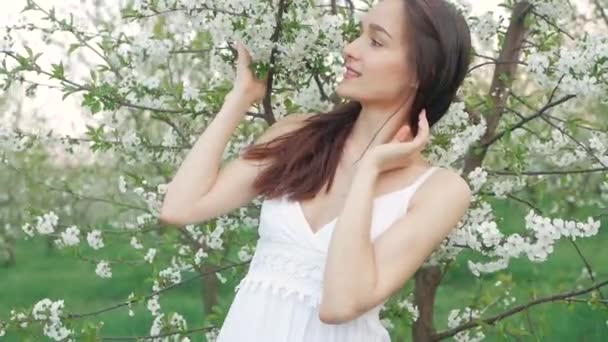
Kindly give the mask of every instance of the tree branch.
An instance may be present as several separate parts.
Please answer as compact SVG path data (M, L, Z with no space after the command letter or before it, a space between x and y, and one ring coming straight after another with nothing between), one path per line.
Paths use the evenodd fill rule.
M481 319L474 321L470 321L457 327L438 333L433 336L433 340L438 341L453 336L462 331L470 329L480 325L482 323L491 325L497 322L520 312L529 308L540 304L568 299L579 295L588 293L607 285L608 285L608 280L602 281L604 282L597 283L590 287L580 290L571 291L563 293L548 296L534 300L522 305L517 306L504 312L489 318Z
M578 174L583 173L608 172L608 167L602 167L600 168L587 169L577 170L554 170L532 171L524 171L518 172L506 170L486 170L489 174L504 175L511 175L515 176L524 175L528 176L551 175Z
M514 125L507 128L499 133L498 133L488 140L482 143L481 145L486 147L494 143L502 138L505 134L523 126L528 122L543 115L547 111L550 109L568 101L571 99L576 97L576 95L567 95L554 102L549 103L544 106L534 114L527 117L520 121Z

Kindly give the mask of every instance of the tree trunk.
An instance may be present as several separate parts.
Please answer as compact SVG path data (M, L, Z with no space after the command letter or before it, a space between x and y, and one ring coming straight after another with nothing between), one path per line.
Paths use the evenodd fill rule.
M203 292L203 298L205 309L205 313L208 314L212 312L212 307L217 304L218 291L218 283L217 285L218 280L215 274L210 274L209 276L203 277L203 286L201 287ZM213 266L209 265L208 269L212 269Z
M412 337L414 342L426 342L433 341L433 336L435 332L433 323L434 313L434 306L436 291L440 283L441 277L441 270L439 266L430 266L432 267L423 268L418 271L415 276L414 303L417 307L419 311L419 318L414 324L412 332Z

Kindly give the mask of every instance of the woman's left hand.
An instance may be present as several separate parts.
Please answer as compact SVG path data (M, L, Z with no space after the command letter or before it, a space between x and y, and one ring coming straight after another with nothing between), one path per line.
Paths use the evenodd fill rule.
M362 162L368 163L380 173L397 168L406 167L409 163L409 157L415 152L423 150L429 140L430 134L430 128L426 116L426 112L423 108L419 115L418 132L414 138L411 128L407 125L402 126L397 132L391 141L374 147L370 149L369 153L362 158Z

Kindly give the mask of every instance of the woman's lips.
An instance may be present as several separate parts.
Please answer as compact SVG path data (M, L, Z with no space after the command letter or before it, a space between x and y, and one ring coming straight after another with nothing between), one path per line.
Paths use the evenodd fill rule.
M347 66L344 74L344 78L353 79L351 78L356 78L361 76L361 74L348 67Z

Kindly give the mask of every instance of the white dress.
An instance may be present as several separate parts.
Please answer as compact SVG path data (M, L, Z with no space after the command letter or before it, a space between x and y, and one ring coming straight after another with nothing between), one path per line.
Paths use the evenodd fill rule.
M298 201L289 201L284 197L264 200L261 209L258 242L247 274L235 288L236 294L217 338L216 342L243 342L247 341L274 342L390 342L389 333L380 322L379 313L382 303L353 320L340 324L325 324L318 318L318 308L322 294L323 274L329 244L336 217L313 234ZM373 204L371 235L372 241L390 226L396 219L405 214L409 200L417 189L437 167L431 167L407 187L376 197Z

